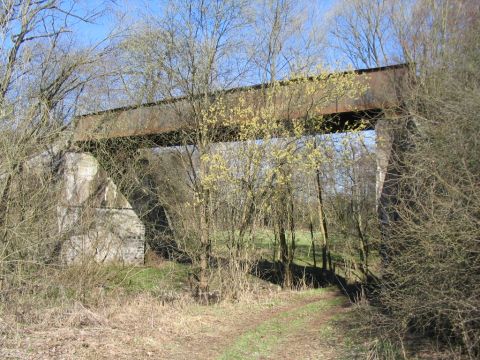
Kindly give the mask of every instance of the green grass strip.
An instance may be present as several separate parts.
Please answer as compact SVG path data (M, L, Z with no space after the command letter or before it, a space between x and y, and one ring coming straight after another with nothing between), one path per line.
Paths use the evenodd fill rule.
M332 299L324 299L313 302L292 310L283 312L268 320L260 324L253 329L241 335L232 346L225 350L223 354L218 358L219 360L242 359L257 359L268 355L291 334L300 331L314 316L318 316L318 312L323 312L330 308L341 304L344 300L341 298L334 298Z

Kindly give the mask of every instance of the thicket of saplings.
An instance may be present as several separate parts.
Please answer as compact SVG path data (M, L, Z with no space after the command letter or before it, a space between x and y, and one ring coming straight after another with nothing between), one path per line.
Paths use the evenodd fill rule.
M257 275L285 287L318 286L325 274L334 270L353 281L363 280L368 274L368 254L364 253L371 236L376 230L375 197L375 159L370 138L369 144L360 133L337 138L303 138L287 141L275 140L270 149L261 144L254 154L274 153L289 146L303 158L309 155L306 141L316 141L316 148L327 154L322 167L312 171L291 165L288 186L277 184L272 176L267 183L265 173L272 170L271 155L267 156L260 168L261 174L248 185L222 177L216 179L219 186L211 189L209 228L210 241L207 290L225 298L238 297L239 293L252 290L252 281ZM98 244L85 244L85 254L80 254L73 265L66 265L63 252L73 237L91 236L101 225L114 231L115 224L105 224L98 211L101 202L95 194L85 201L81 209L68 209L65 199L69 192L82 191L82 187L66 189L64 169L52 165L50 155L31 157L12 177L16 180L7 189L7 207L4 211L4 233L1 292L4 306L33 301L38 305L52 301L79 300L96 302L99 288L108 287L109 274L95 252L102 247L102 239L97 239ZM131 151L112 153L108 147L99 146L94 151L105 172L92 186L99 193L112 178L116 187L131 203L145 226L148 251L167 259L190 264L190 290L198 289L198 280L201 257L194 193L188 190L189 183L187 170L180 165L185 159L190 146L154 150L123 142L123 148ZM221 154L232 169L240 169L239 156L246 147L250 151L258 146L256 142L220 144L211 149L212 154ZM268 262L267 274L261 274L257 264L262 259ZM297 270L305 266L320 270L309 276ZM62 211L75 211L75 218L66 216ZM319 216L319 206L326 220L323 225ZM319 191L323 191L323 198L319 202ZM73 220L72 224L58 224ZM237 174L242 180L246 174ZM339 146L339 141L349 145ZM257 199L252 190L258 193ZM126 155L128 162L122 160Z
M419 333L436 338L453 357L466 356L471 359L480 357L480 216L480 148L478 137L480 130L480 76L480 39L476 19L466 33L462 32L462 40L449 45L436 64L428 64L409 92L403 110L407 130L399 137L397 154L392 173L401 175L392 177L389 185L395 197L386 202L391 219L385 240L386 254L381 285L377 294L386 312L382 318L375 317L375 328L384 323L383 331L398 339L398 334Z
M223 171L232 170L231 178L222 176L216 180L216 185L209 188L209 220L211 276L216 275L216 270L225 271L223 285L221 292L228 297L249 287L245 278L254 274L286 287L317 286L324 281L335 265L342 276L348 276L350 281L363 281L369 274L369 249L375 255L375 247L368 244L377 232L375 206L375 159L372 149L372 138L366 141L363 134L352 134L336 138L316 138L317 148L326 155L321 167L311 170L292 164L274 169L275 164L271 162L276 151L290 148L300 154L299 160L310 155L304 141L312 141L306 137L292 141L275 140L275 144L241 143L225 143L212 146L212 158L221 153ZM169 228L148 240L152 250L160 250L164 256L180 259L185 256L199 265L201 254L198 241L198 222L195 205L195 193L189 189L188 170L178 164L190 163L183 148L169 149L162 150L160 155L149 152L143 172L150 192L154 194L161 215L167 219ZM248 174L248 164L253 160L249 157L243 157L246 148L249 154L262 157L258 174ZM268 173L279 170L289 172L287 185L278 183L276 178ZM154 217L144 222L156 224L160 222L158 218ZM173 241L169 249L165 240L170 237ZM264 268L259 267L258 260L263 260L262 264ZM340 140L349 146L339 145Z

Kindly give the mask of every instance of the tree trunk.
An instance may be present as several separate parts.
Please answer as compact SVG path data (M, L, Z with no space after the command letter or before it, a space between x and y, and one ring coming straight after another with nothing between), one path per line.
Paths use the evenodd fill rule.
M279 229L280 251L280 260L282 265L283 277L283 287L289 288L291 285L291 267L289 263L289 254L285 228L284 223L284 219L279 219Z
M200 256L200 265L199 288L199 296L204 300L208 300L209 270L210 261L211 255L211 242L209 234L209 211L207 202L208 196L206 200L204 198L200 206L200 243L201 247Z
M293 275L291 270L294 258L295 248L296 248L295 229L294 210L294 206L293 195L291 190L289 187L288 191L289 207L288 216L290 228L290 244L288 254L288 275L286 287L288 288L292 288L294 284L293 283Z
M322 238L322 271L326 272L328 264L327 262L329 257L330 257L328 249L328 235L326 219L324 211L324 206L322 194L322 188L321 183L320 170L317 168L316 173L317 190L318 200L318 211L320 226L320 230Z
M360 262L361 260L360 268L366 280L368 277L368 245L365 237L362 230L362 219L360 213L358 213L358 214L355 218L356 227L358 239L359 239L359 252Z
M313 223L314 222L310 221L310 227L311 241L312 251L313 265L315 269L317 265L316 262L316 251L314 238Z
M4 242L6 241L7 233L6 220L7 222L8 211L10 198L10 194L12 185L13 177L17 174L19 166L18 164L14 164L11 169L11 170L7 175L4 188L3 189L0 200L0 231L2 231L1 237L1 241Z
M322 186L320 169L321 168L317 167L316 172L316 179L318 202L318 213L320 226L320 230L322 239L322 272L326 273L328 264L330 264L330 270L332 270L332 264L331 258L328 247L328 233L325 213L324 210L323 194ZM316 139L314 139L314 149L317 145Z

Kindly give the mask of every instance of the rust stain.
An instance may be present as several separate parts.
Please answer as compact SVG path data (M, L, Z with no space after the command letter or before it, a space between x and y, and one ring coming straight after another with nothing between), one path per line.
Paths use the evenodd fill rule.
M74 141L79 142L95 141L108 139L158 135L165 135L187 129L189 124L185 120L188 116L188 101L184 98L179 98L161 101L153 104L146 104L135 107L121 108L77 117L77 125L74 131ZM354 72L359 76L360 80L368 86L366 94L359 99L337 99L327 106L317 111L315 116L328 116L345 113L352 113L364 111L375 110L398 105L399 101L396 89L407 73L407 64L362 70ZM262 85L229 90L225 92L226 101L235 102L236 97L244 93L253 104L257 103L261 95ZM304 117L306 112L293 109L288 111L288 119ZM281 97L277 101L281 104L291 99ZM286 82L283 86L290 86Z

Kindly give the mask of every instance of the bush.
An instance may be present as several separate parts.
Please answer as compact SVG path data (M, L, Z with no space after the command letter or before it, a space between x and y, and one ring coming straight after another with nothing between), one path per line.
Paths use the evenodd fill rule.
M478 32L474 30L469 38L464 38L464 50L448 56L438 68L432 69L416 83L406 104L406 114L416 129L409 136L411 146L400 157L401 175L394 205L390 212L399 220L391 223L389 238L386 245L390 256L385 268L381 298L397 324L404 324L405 329L414 329L433 336L471 358L480 356L480 119L480 57Z

